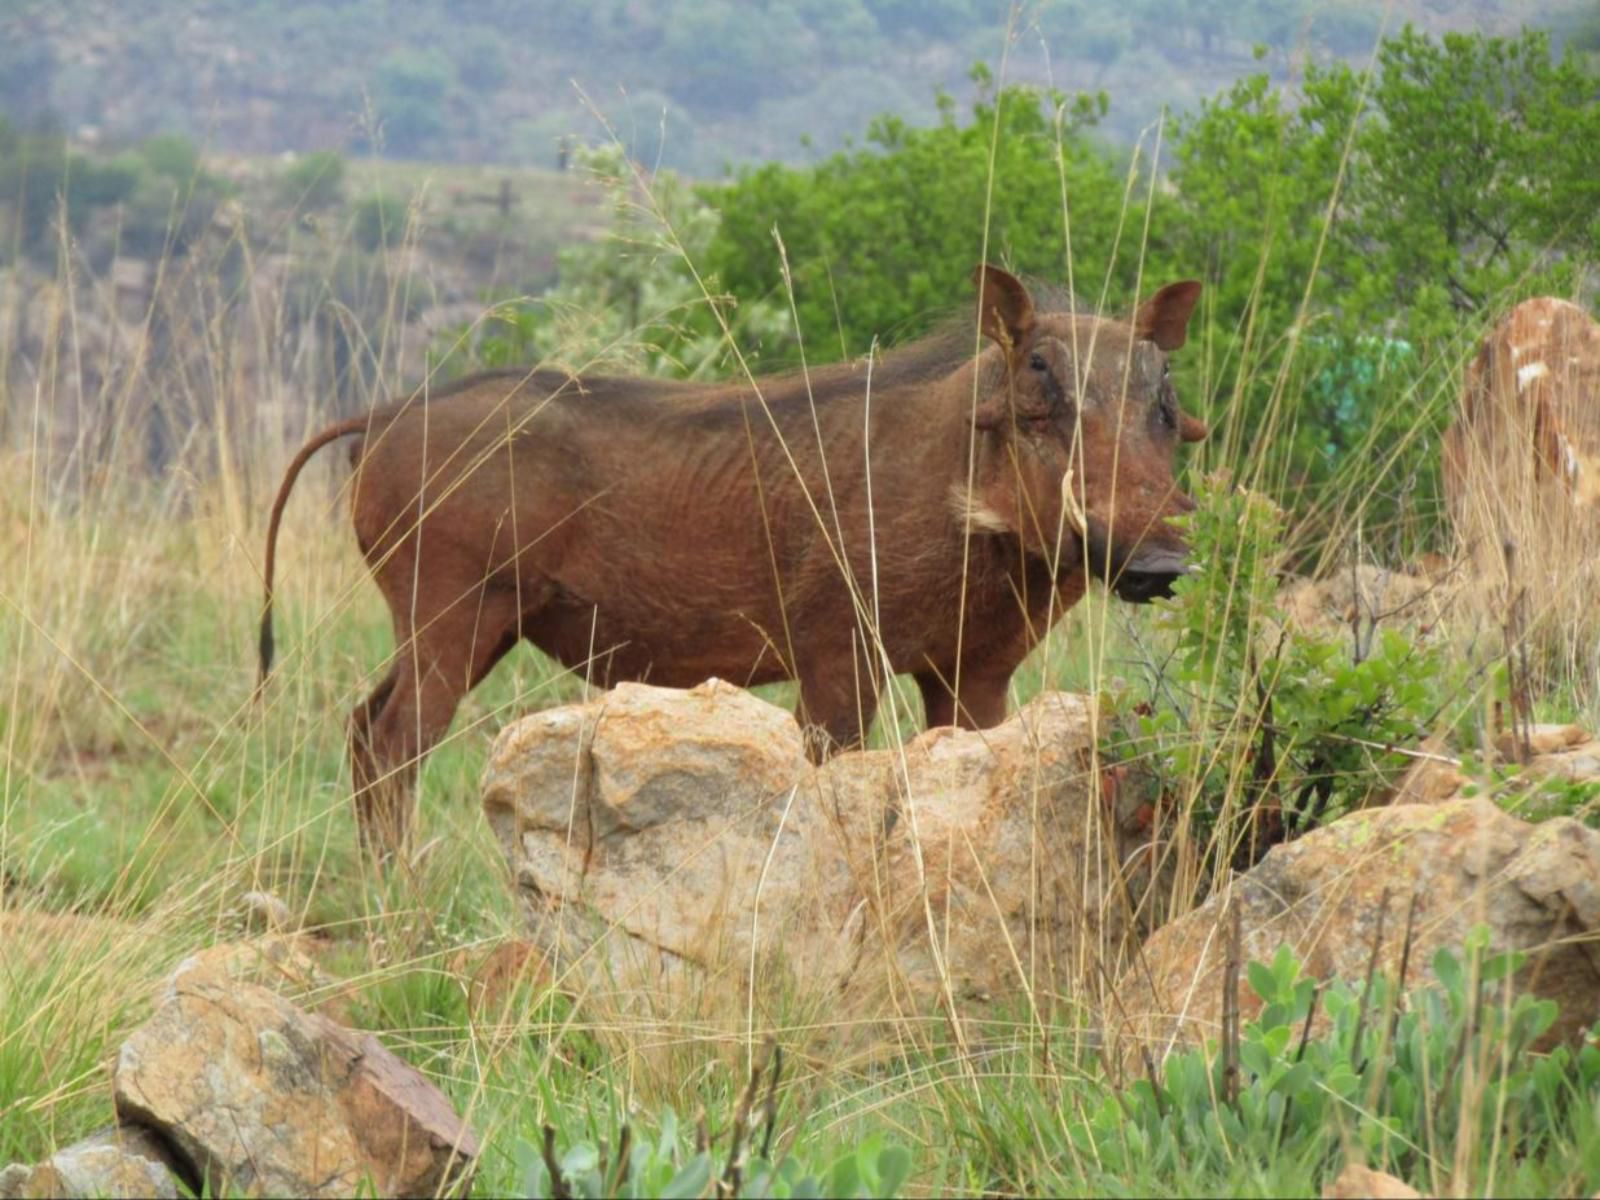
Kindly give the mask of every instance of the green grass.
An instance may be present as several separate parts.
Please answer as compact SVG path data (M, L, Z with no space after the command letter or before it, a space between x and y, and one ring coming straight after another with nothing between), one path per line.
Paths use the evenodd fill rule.
M241 936L237 897L250 888L269 888L329 939L324 968L351 983L347 1014L429 1075L486 1138L477 1191L490 1196L525 1186L546 1122L563 1148L616 1144L623 1124L652 1133L668 1111L721 1135L735 1118L745 1059L740 1039L728 1030L640 1026L530 981L497 1008L474 1009L470 973L487 948L520 930L500 849L477 811L477 783L494 730L523 711L577 698L582 683L530 651L518 650L464 706L450 736L422 773L420 830L437 845L416 870L377 879L358 856L343 774L343 719L387 653L386 619L343 532L328 538L315 523L321 505L308 493L286 532L279 666L263 705L251 705L254 578L246 571L202 571L194 558L205 524L170 542L171 570L144 574L152 605L125 604L62 627L38 620L63 561L38 560L28 589L7 593L0 643L26 649L7 681L6 729L19 731L7 761L0 857L6 867L5 921L54 913L86 925L25 970L0 965L0 1159L34 1160L104 1122L109 1113L106 1065L120 1037L143 1017L156 984L185 952ZM1200 1161L1156 1158L1110 1175L1073 1141L1075 1125L1113 1101L1086 1027L1051 1017L1048 1053L1026 1017L991 1022L964 1056L934 1021L909 1051L872 1041L838 1057L816 1033L775 1031L789 1053L778 1144L816 1174L876 1134L913 1151L912 1189L929 1193L1310 1194L1340 1154L1335 1134L1293 1154L1218 1153ZM1109 616L1098 599L1074 611L1017 677L1018 702L1045 686L1085 688L1094 680L1096 630ZM1531 1160L1510 1158L1470 1177L1497 1188L1543 1190L1591 1176L1583 1105L1561 1117L1576 1123ZM119 517L35 513L38 541L94 542L74 524ZM1107 662L1137 652L1115 629L1130 620L1150 639L1149 616L1115 610ZM183 592L161 604L164 577L185 579ZM886 744L913 731L879 726L873 740Z

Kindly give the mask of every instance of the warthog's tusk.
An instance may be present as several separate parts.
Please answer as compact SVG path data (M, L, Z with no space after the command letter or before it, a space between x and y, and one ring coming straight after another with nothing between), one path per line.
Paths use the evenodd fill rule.
M1074 532L1082 537L1087 537L1087 524L1086 515L1073 490L1074 470L1069 468L1064 475L1060 486L1063 505L1068 523L1074 527Z

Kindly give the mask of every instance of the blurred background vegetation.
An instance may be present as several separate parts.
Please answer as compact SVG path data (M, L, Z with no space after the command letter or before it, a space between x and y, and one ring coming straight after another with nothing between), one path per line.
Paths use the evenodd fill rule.
M919 124L934 119L936 89L959 90L972 61L998 61L998 32L1011 21L1005 78L1073 92L1105 89L1116 101L1102 128L1115 141L1128 144L1165 108L1189 110L1250 70L1265 69L1277 84L1299 79L1308 65L1368 57L1387 20L1390 33L1408 20L1435 37L1449 31L1508 35L1525 26L1550 28L1559 42L1595 40L1594 7L1583 0L1434 0L1386 5L1375 0L1046 0L1013 8L1009 0L476 0L471 5L434 0L213 0L9 0L0 12L0 109L26 122L44 116L115 142L174 132L228 153L264 154L332 147L444 162L555 166L562 134L597 134L596 110L607 117L634 157L706 177L732 162L819 157L859 137L873 115L890 111Z
M145 5L139 19L92 0L17 2L0 21L0 259L28 309L27 271L53 277L63 263L135 294L123 316L140 317L141 260L169 275L186 263L233 308L270 306L283 327L318 335L294 356L294 386L354 403L432 373L560 356L606 368L709 377L731 369L733 347L761 368L856 355L918 335L964 301L971 265L987 256L1108 310L1171 278L1199 276L1208 284L1194 342L1177 365L1188 405L1224 423L1215 462L1254 461L1256 483L1294 512L1305 558L1339 532L1316 520L1326 494L1359 469L1365 537L1396 561L1440 542L1436 436L1450 417L1460 367L1487 321L1525 294L1592 296L1599 235L1600 6L1402 5L1387 31L1378 6L1270 0L1239 4L1066 1L1009 10L983 0L763 0L759 11L714 0L654 2L410 4L402 30L371 0L325 5L218 0L196 6ZM3 383L27 395L28 338L11 336ZM170 430L149 438L156 467L175 459ZM138 370L160 373L160 338L140 351ZM237 387L237 379L189 380L190 392Z

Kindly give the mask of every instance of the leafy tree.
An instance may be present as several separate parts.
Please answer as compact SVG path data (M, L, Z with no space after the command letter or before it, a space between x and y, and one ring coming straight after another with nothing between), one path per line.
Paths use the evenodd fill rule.
M1136 196L1126 215L1127 238L1117 250L1118 227L1123 217L1123 182L1108 153L1087 135L1105 104L1014 86L974 105L972 122L958 125L951 100L941 98L942 122L921 130L889 115L872 122L866 147L803 170L772 163L743 173L732 186L704 193L723 217L705 258L723 287L741 297L773 297L786 304L783 264L773 233L783 240L801 331L819 359L862 353L877 339L890 343L920 333L968 293L970 270L985 256L1059 283L1070 276L1063 205L1064 186L1071 220L1071 277L1091 300L1111 273L1115 300L1127 299L1138 264L1137 242L1143 216Z
M151 258L185 253L210 226L218 207L234 190L228 181L204 169L198 148L187 137L166 135L147 140L121 161L139 164L136 185L127 197L119 241L125 253Z
M151 171L173 182L186 183L195 179L201 170L201 158L199 150L191 140L179 134L166 134L147 139L138 148L137 155Z
M1203 272L1211 289L1210 302L1221 321L1240 325L1252 307L1260 325L1280 329L1296 314L1317 261L1321 234L1338 181L1347 129L1340 126L1345 116L1330 95L1315 120L1273 85L1265 73L1246 77L1178 123L1172 177L1181 214L1171 233L1173 255ZM1322 270L1336 272L1340 269L1322 245ZM1353 105L1344 105L1353 119Z
M1172 172L1176 210L1168 230L1169 250L1180 271L1199 273L1207 284L1204 337L1217 347L1210 377L1199 383L1189 368L1192 390L1232 402L1235 436L1254 447L1255 484L1280 494L1327 482L1348 450L1362 442L1369 422L1350 418L1351 388L1311 387L1349 351L1349 339L1362 333L1364 313L1342 322L1337 307L1347 277L1364 269L1345 241L1325 237L1326 227L1344 216L1339 185L1357 94L1326 95L1315 115L1303 98L1298 104L1259 73L1243 79L1177 124ZM1304 315L1306 338L1283 336ZM1373 395L1364 392L1354 404L1364 418ZM1296 399L1293 414L1282 412L1286 395Z
M1213 394L1232 395L1263 474L1259 481L1282 497L1369 469L1375 452L1390 478L1407 481L1369 510L1375 524L1417 505L1436 488L1437 452L1429 438L1415 436L1419 422L1448 420L1451 365L1482 322L1509 301L1536 291L1571 291L1574 273L1600 243L1600 180L1584 148L1600 140L1596 83L1572 58L1552 62L1546 35L1530 31L1512 39L1449 36L1438 42L1408 28L1382 45L1370 83L1344 65L1310 70L1298 96L1279 91L1263 73L1243 80L1180 122L1172 176L1181 217L1169 232L1177 260L1203 266L1209 284L1210 326L1222 352L1210 384Z
M1600 247L1600 171L1595 170L1594 147L1600 144L1600 82L1570 54L1553 61L1547 33L1531 30L1511 39L1449 34L1436 41L1408 27L1382 45L1359 145L1359 170L1352 175L1353 241L1369 254L1375 249L1372 304L1420 306L1431 330L1448 325L1445 309L1472 314L1494 305L1507 290L1526 285L1531 273L1542 274L1541 287L1561 287L1562 259ZM1328 88L1350 88L1348 67L1312 74L1307 91L1315 99Z
M447 94L455 82L455 69L448 59L434 51L398 50L387 55L378 66L374 83L374 99L382 124L385 150L399 156L419 156L427 152L431 143L445 131L444 105Z
M77 231L94 208L117 203L132 195L140 180L140 165L124 159L98 161L69 151L64 136L54 131L23 133L6 124L0 127L0 203L10 208L22 246L34 258L50 262L59 248L51 233L59 214L64 212L70 230ZM12 245L9 229L3 245Z

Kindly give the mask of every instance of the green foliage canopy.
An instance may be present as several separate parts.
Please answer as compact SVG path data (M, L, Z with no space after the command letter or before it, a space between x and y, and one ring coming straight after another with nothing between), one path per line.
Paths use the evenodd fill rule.
M1126 213L1128 254L1116 254L1124 217L1121 173L1086 133L1104 107L1104 98L1066 98L1018 86L976 103L971 124L957 124L952 101L941 99L942 122L922 130L888 115L872 123L864 149L836 155L809 170L771 164L744 173L733 186L704 192L723 217L705 260L723 287L736 295L785 299L780 239L790 272L801 333L823 358L863 353L877 339L892 343L920 333L968 292L972 267L986 257L1056 281L1072 278L1093 297L1110 271L1125 292L1137 268L1135 248L1142 214L1137 196Z

